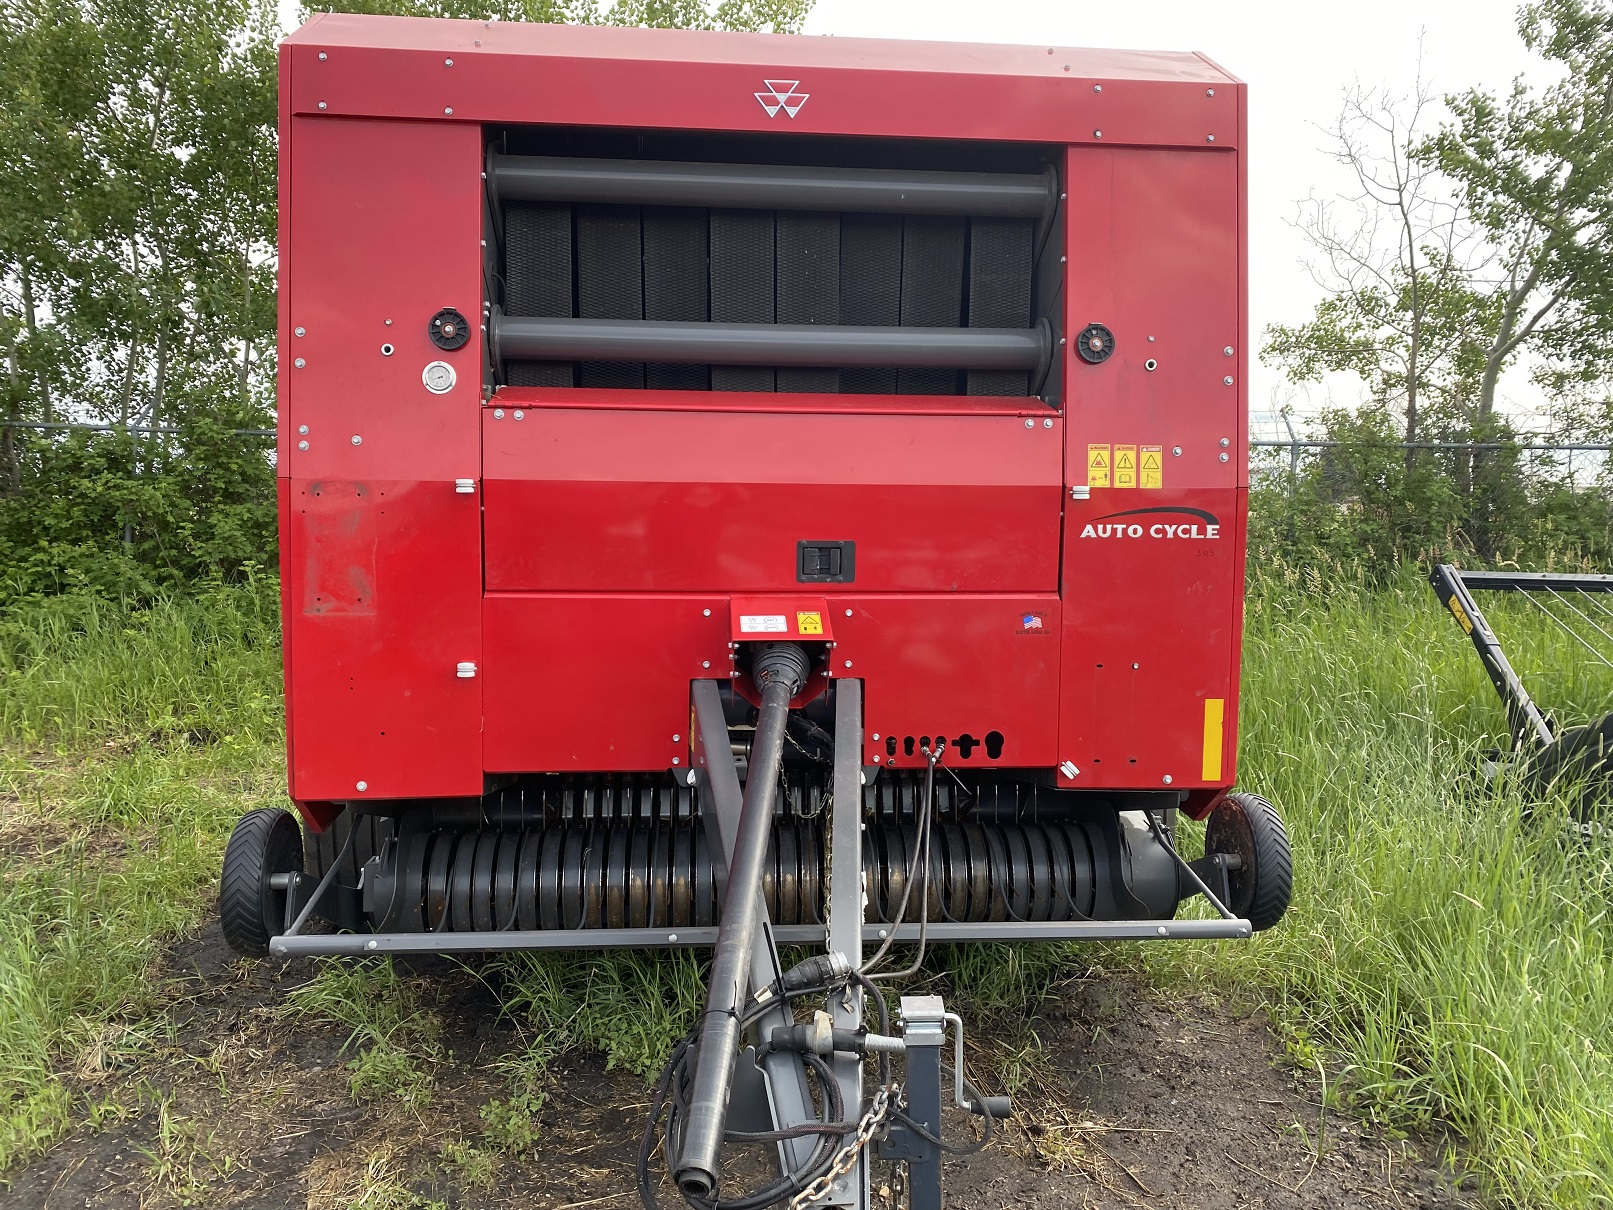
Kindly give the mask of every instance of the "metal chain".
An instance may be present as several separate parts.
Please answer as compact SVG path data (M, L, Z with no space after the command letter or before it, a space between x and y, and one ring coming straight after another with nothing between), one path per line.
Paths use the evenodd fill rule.
M893 1095L899 1090L895 1083L881 1087L860 1122L853 1138L846 1143L836 1155L829 1169L794 1196L789 1203L788 1210L802 1210L828 1194L837 1180L847 1175L855 1168L860 1154L878 1131L888 1113Z

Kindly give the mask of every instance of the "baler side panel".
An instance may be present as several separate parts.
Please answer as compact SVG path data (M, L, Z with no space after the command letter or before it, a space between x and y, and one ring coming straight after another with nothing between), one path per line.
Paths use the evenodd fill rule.
M479 479L480 339L448 352L430 342L425 320L445 306L472 318L480 313L480 136L472 127L298 117L289 123L287 154L295 190L283 181L280 395L282 592L288 660L287 704L292 797L300 802L481 793L480 679L457 674L458 665L480 663L481 538L478 495L456 492L455 479ZM443 395L426 390L421 372L431 360L453 365L458 382Z
M1080 771L1059 784L1081 787L1190 788L1229 785L1235 773L1237 667L1242 599L1246 474L1243 464L1241 170L1236 152L1082 148L1068 154L1069 331L1100 321L1114 333L1115 352L1099 365L1070 360L1067 474L1071 486L1089 486L1091 498L1067 503L1062 594L1065 600L1060 750Z

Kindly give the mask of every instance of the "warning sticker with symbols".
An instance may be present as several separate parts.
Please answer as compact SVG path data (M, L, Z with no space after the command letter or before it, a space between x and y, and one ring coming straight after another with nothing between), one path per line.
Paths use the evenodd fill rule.
M1114 445L1114 487L1119 488L1135 488L1137 484L1137 445Z
M1111 486L1111 447L1107 444L1088 444L1088 472L1087 485L1091 488L1106 488Z
M823 631L823 625L821 613L817 611L798 611L796 615L797 619L797 632L802 635L821 635Z
M1144 489L1162 489L1162 446L1141 446L1139 453L1139 477L1140 487Z

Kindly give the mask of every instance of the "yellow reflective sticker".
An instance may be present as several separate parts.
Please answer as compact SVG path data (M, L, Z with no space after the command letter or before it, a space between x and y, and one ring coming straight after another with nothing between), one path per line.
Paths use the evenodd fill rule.
M1203 743L1202 756L1202 780L1213 783L1222 780L1222 758L1224 739L1224 722L1225 700L1206 698L1204 704Z
M1140 459L1139 470L1141 487L1145 489L1162 489L1162 446L1141 446L1139 453Z
M1456 596L1452 596L1448 601L1449 608L1465 632L1471 636L1473 629L1473 624Z
M1111 447L1107 444L1088 444L1088 478L1087 487L1092 488L1106 488L1111 486Z
M1114 445L1114 487L1119 488L1135 488L1137 484L1137 445Z
M823 627L821 613L817 611L805 612L797 611L797 632L802 635L822 635Z

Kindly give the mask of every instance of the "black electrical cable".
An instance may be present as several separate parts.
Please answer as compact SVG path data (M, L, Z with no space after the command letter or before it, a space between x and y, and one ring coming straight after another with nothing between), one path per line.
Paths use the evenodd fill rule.
M990 1142L994 1134L995 1117L986 1109L986 1101L980 1091L966 1077L962 1080L964 1089L980 1107L984 1123L982 1135L968 1144L954 1144L944 1141L939 1135L930 1133L925 1127L899 1108L893 1108L892 1115L899 1120L909 1129L944 1152L955 1155L971 1155L983 1150Z

